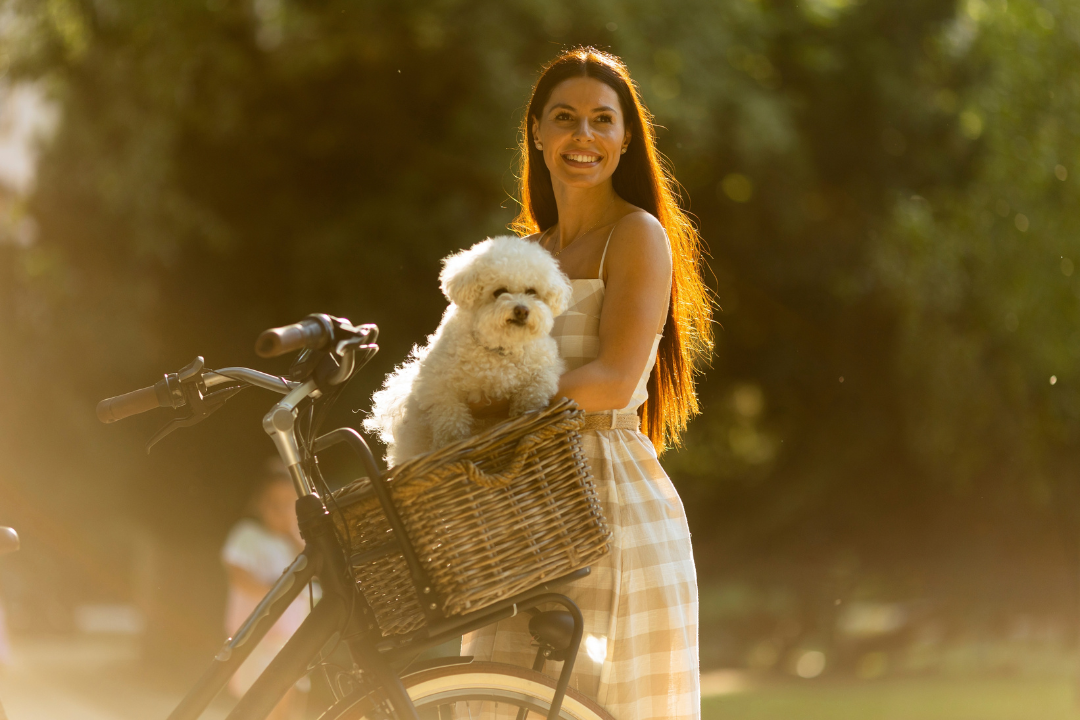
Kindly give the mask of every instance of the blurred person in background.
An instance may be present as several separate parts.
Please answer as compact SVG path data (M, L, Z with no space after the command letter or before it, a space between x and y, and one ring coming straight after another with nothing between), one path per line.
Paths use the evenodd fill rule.
M674 178L663 168L650 118L621 59L591 48L577 48L559 56L544 69L534 89L522 128L521 210L513 229L550 251L571 280L573 294L569 309L556 319L552 332L567 367L556 395L574 399L587 414L582 439L612 536L609 554L593 565L591 575L568 586L565 592L581 608L586 628L571 683L621 720L700 717L697 578L684 506L657 457L668 445L676 444L689 419L698 412L694 380L694 364L708 355L711 347L711 301L702 279L700 236L676 201ZM463 655L529 666L536 652L524 615L473 632L463 640ZM505 413L507 408L481 402L472 407L475 415Z
M12 655L7 613L7 599L0 593L0 670L5 670L12 665ZM0 527L0 556L16 551L20 546L18 535L14 529L9 527ZM0 707L0 720L4 717L3 709Z
M5 605L1 598L0 601L0 670L8 668L12 664L11 649Z
M236 523L229 533L222 551L222 559L228 575L228 590L225 623L226 633L233 635L303 548L294 508L297 496L288 472L276 457L266 462L263 475L253 494L249 508L249 515ZM229 688L233 695L240 698L250 688L306 617L310 609L310 597L303 592L290 606L255 648L230 681ZM290 690L267 720L298 720L303 717L310 682L305 677Z

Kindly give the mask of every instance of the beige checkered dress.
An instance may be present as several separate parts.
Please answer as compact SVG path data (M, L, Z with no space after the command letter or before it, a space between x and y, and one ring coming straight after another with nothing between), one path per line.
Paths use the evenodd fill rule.
M581 607L585 622L585 633L571 685L598 701L618 720L700 718L698 662L698 599L695 569L684 508L649 439L635 429L585 430L583 442L613 537L612 552L592 568L592 575L567 587L566 593ZM603 279L572 279L573 299L570 308L556 319L552 332L569 371L593 360L599 353L599 323L605 288ZM537 649L527 631L528 616L521 615L465 636L461 654L527 666L531 665ZM614 412L634 414L647 397L646 383L655 360L659 334L647 367L627 408ZM548 662L544 672L556 677L562 663Z

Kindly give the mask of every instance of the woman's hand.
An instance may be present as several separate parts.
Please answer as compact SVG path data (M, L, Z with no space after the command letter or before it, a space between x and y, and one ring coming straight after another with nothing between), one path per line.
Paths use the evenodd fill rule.
M477 402L469 402L468 405L473 417L477 419L504 419L509 417L509 399L502 399L493 401L484 396Z

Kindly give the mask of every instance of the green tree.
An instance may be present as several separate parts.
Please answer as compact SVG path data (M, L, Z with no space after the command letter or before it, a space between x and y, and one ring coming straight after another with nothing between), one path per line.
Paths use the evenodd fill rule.
M1005 547L1019 573L1025 558L1062 556L1056 519L1072 517L1078 400L1070 362L1080 356L1075 284L1078 77L1076 9L1064 3L992 0L934 1L779 0L380 2L268 0L4 0L0 75L47 86L64 119L44 152L35 193L19 201L41 230L31 247L0 246L0 446L9 462L0 486L29 506L86 527L102 518L135 518L175 545L197 545L189 569L174 572L176 592L213 572L216 544L241 508L254 470L271 448L254 422L267 399L243 396L205 425L166 441L148 461L138 456L148 425L101 428L90 413L99 398L144 385L202 352L210 365L256 364L250 345L258 331L317 310L381 324L383 352L347 393L336 421L351 423L384 372L435 325L444 304L435 282L440 256L503 229L514 213L514 146L522 109L539 67L563 45L593 43L623 55L661 125L660 148L670 157L708 244L720 306L717 355L701 386L706 414L694 423L686 450L664 459L687 499L703 576L787 577L811 604L874 573L890 579L882 593L929 592L963 564L983 564L968 589L992 586ZM1056 571L1032 569L1015 602L1062 602L1062 591L1040 592ZM193 623L213 632L213 591L203 592Z

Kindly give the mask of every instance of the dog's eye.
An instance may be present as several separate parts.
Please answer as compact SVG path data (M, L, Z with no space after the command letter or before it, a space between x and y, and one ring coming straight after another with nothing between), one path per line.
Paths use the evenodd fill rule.
M535 296L539 293L533 288L528 288L525 292L530 295Z
M508 293L509 291L507 288L503 287L494 291L493 296L496 297L496 298L505 293Z

